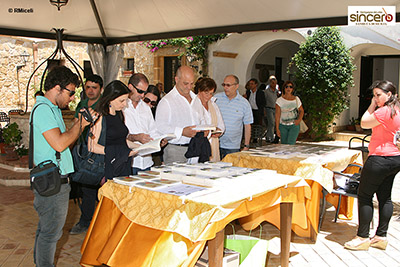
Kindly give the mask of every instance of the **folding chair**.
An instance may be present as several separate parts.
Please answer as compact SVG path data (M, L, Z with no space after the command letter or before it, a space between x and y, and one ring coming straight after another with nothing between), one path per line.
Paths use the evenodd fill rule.
M367 143L369 143L371 134L368 134L363 137L364 138L357 137L353 137L349 140L349 144L348 148L362 151L362 156L364 165L367 159L368 155L369 152ZM362 145L356 147L352 146L352 142L355 140L360 140Z
M339 195L338 206L336 210L334 222L337 222L337 220L340 208L342 197L343 196L357 198L357 191L361 174L362 166L358 164L349 164L348 167L358 167L360 171L352 173L336 172L334 172L334 177L333 175L334 183L334 188L331 194L335 194ZM354 187L356 184L356 188Z
M334 222L336 223L339 214L342 196L357 198L357 193L355 192L349 193L345 190L346 186L346 182L359 182L360 175L362 168L362 166L358 164L349 164L345 170L350 167L357 167L359 170L353 173L349 172L335 172L333 177L334 181L334 186L332 194L338 194L338 205L335 213L335 217ZM320 205L320 214L318 228L318 233L322 225L323 220L326 210L326 197L328 193L326 189L322 188L322 197Z

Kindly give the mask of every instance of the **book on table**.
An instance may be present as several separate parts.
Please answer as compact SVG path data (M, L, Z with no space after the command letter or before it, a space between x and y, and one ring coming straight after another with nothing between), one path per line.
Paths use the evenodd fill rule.
M125 176L121 176L123 177L114 177L113 180L114 182L119 184L131 186L135 184L136 182L141 181L141 179L133 177Z
M175 138L177 137L173 134L165 134L167 135L163 135L158 138L157 138L134 149L133 150L138 152L138 156L143 156L151 154L157 152L161 150L161 142L163 139L170 140Z

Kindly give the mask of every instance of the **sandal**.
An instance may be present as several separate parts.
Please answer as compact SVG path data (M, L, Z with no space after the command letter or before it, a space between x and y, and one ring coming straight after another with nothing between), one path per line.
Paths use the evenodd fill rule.
M375 236L371 239L370 246L376 248L383 250L385 250L388 244L388 241L386 237L376 236Z
M356 237L352 239L352 240L345 243L344 246L346 249L355 250L368 250L371 244L371 240L368 238L364 238L356 236Z

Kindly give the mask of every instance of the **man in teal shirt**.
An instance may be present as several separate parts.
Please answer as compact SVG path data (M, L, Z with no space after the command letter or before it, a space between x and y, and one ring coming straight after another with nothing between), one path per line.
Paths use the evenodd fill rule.
M75 183L77 186L72 189L81 187L82 193L82 202L80 207L81 211L81 216L79 222L70 230L70 234L74 235L86 232L89 226L95 209L97 197L98 185L90 185ZM81 100L77 106L75 116L77 122L80 110L84 107L90 107L94 110L101 96L103 89L103 79L98 75L92 75L86 78L85 87L85 93L87 97L83 100ZM86 127L81 136L81 140L86 140L87 132L90 127Z
M61 175L61 189L57 194L47 197L41 196L34 189L34 207L38 214L39 220L35 238L34 251L34 263L38 266L54 266L54 258L57 242L62 235L62 229L65 223L68 209L70 187L68 183L68 175L74 171L72 156L68 147L75 142L79 134L89 123L84 119L79 123L75 122L73 126L67 131L62 116L61 109L68 107L68 104L74 99L75 89L79 84L78 76L65 66L57 67L48 73L44 84L45 96L37 96L37 101L33 108L36 108L33 115L30 119L33 124L33 156L34 164L37 165L43 161L50 160L59 166ZM61 155L60 160L56 160L56 152L60 152ZM91 116L97 117L92 109Z

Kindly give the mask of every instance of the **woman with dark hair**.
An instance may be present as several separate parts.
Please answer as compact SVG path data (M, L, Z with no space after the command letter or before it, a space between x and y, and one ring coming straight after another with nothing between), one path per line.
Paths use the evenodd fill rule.
M155 115L155 113L156 107L160 98L160 94L158 89L157 87L153 85L149 85L145 93L143 100L151 109L153 114L153 118Z
M283 85L283 92L282 96L277 99L275 107L275 116L276 132L277 136L281 138L281 143L295 145L300 129L299 125L304 115L304 111L302 103L298 97L294 95L294 84L290 81L286 81Z
M225 125L220 111L213 97L215 91L217 86L214 80L210 78L200 78L195 85L194 91L197 96L194 101L195 101L194 106L198 111L199 114L203 114L205 124L214 126L218 129L215 134L210 133L208 136L211 148L211 154L210 161L215 162L220 161L219 144L219 137L225 130Z
M114 80L106 86L97 106L96 105L96 110L100 115L93 128L92 133L92 138L88 142L88 149L92 152L99 154L105 154L105 179L111 179L114 177L127 175L131 175L131 165L132 157L138 153L131 150L132 149L139 146L127 140L128 130L124 122L124 116L122 110L126 107L128 96L130 92L129 88L120 81ZM105 138L99 138L105 132Z
M356 237L352 240L345 243L345 248L353 250L368 250L369 246L385 250L388 243L387 238L387 232L389 224L393 211L393 204L391 198L391 194L393 183L395 176L400 170L400 152L396 145L395 134L400 128L400 104L397 98L397 90L393 83L389 81L376 81L370 87L373 91L373 97L370 105L362 117L361 122L361 127L367 129L372 129L372 134L368 148L369 154L361 174L360 183L358 191L358 201L359 225ZM374 208L372 198L376 193L379 204L379 223L375 235L371 240L369 237L369 229L373 214Z

